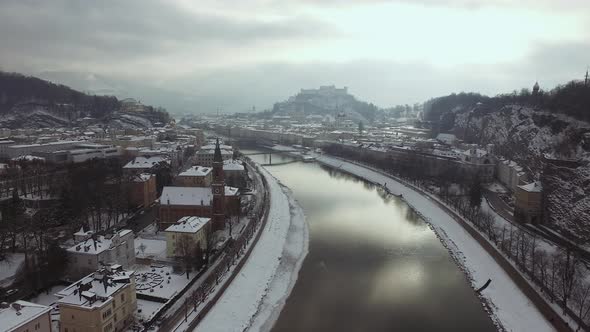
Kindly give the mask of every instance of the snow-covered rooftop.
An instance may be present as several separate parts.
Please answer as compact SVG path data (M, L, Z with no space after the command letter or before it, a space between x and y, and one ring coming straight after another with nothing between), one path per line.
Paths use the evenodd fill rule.
M132 181L137 182L144 182L150 180L150 178L155 177L155 175L154 174L146 173L142 173L137 175L132 178Z
M68 252L84 254L92 255L96 255L101 253L109 249L113 246L115 239L122 237L128 234L132 231L124 229L120 231L114 236L110 238L106 238L105 236L99 236L95 239L89 238L67 249ZM85 235L89 233L81 233L79 232L75 234Z
M197 154L202 155L214 154L214 149L202 149L198 151ZM222 155L233 155L233 152L229 150L226 150L222 149L220 151Z
M470 156L483 157L487 155L488 154L487 151L481 149L477 149L475 148L473 149L466 150L462 153L465 155Z
M243 171L244 169L244 167L242 163L238 160L233 160L229 159L224 161L223 168L224 171Z
M196 233L209 223L210 218L206 218L193 216L187 216L178 220L176 224L170 226L164 231L169 232L194 233Z
M528 192L542 192L542 186L540 182L536 181L525 185L521 185L518 187Z
M159 201L161 205L202 205L209 206L213 197L211 188L207 187L177 187L167 186L164 187Z
M13 158L11 159L14 161L36 161L34 160L41 161L45 161L45 158L31 155L21 155L21 156Z
M209 144L201 147L202 150L214 150L215 148L215 144ZM220 144L220 149L223 150L230 150L234 149L232 147L228 145Z
M192 167L185 171L179 174L178 176L182 177L183 176L206 176L211 173L212 169L211 167L196 166L192 166Z
M4 331L15 331L21 326L31 321L52 310L51 307L19 300L10 305L6 308L0 308L0 325Z
M441 133L437 135L436 139L444 143L449 144L453 144L457 139L455 135L453 134L443 133Z
M159 200L161 205L200 205L209 206L213 198L212 189L209 187L185 187L165 186L163 189L162 194ZM225 196L234 196L238 193L238 188L226 186L225 189Z
M56 294L61 298L57 303L91 307L100 307L112 299L112 295L127 285L135 273L132 271L125 271L120 269L109 272L105 268L87 276Z
M161 156L146 157L140 156L139 156L125 165L123 168L128 169L139 169L150 168L160 163L161 162L165 162L169 163L168 159Z

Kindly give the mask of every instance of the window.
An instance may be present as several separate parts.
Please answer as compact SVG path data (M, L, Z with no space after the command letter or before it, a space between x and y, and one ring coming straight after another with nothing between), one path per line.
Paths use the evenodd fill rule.
M116 300L117 299L113 298L113 308L116 307Z
M109 309L102 313L102 318L104 319L108 317L112 314L112 311L109 307Z
M91 259L88 259L88 265L91 265L92 263Z
M125 293L121 294L121 301L124 302L125 300L125 294L123 294Z

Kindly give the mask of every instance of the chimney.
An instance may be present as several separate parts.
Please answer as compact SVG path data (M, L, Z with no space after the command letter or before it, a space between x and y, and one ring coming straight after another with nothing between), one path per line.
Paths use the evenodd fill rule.
M103 282L105 293L107 292L108 284L108 278L106 272L103 278Z

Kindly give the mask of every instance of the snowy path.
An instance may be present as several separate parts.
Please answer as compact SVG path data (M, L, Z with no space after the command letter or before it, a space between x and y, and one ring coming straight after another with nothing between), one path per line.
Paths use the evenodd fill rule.
M321 155L316 158L320 162L338 169L354 174L372 182L382 184L387 183L387 187L392 193L401 194L406 202L423 215L443 240L448 247L462 263L471 280L472 286L478 288L490 278L492 282L488 288L482 292L483 297L492 304L493 316L507 331L554 331L552 326L512 281L506 273L466 230L436 204L428 198L389 177L361 166L331 157Z
M308 232L305 218L301 209L291 196L287 188L282 188L276 179L261 167L262 174L268 182L271 200L268 221L264 230L247 261L236 278L232 282L212 309L199 324L195 331L212 332L223 332L253 330L270 330L293 287L299 270L308 250Z

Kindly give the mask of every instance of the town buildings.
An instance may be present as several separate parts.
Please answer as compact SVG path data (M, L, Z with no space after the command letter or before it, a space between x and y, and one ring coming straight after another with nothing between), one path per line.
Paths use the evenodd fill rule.
M132 175L128 183L129 193L129 205L132 207L138 207L140 206L147 207L154 203L157 198L156 185L156 177L154 174L146 173L140 173L142 174Z
M170 160L168 158L161 156L148 156L146 157L142 156L138 156L133 159L126 164L123 169L126 174L133 174L148 173L156 167L161 163L165 163L170 164Z
M518 185L515 194L515 205L514 216L516 221L522 223L538 224L542 222L542 214L543 210L542 201L542 186L540 182L535 181L525 185Z
M245 172L245 168L242 162L238 160L232 160L225 160L223 164L223 170L225 179L225 183L230 186L240 188L246 185L245 177L246 178Z
M211 186L212 180L212 167L192 166L187 170L181 173L176 177L175 182L176 186L193 187L207 187Z
M164 187L159 200L159 229L163 231L183 217L191 216L211 218L213 231L225 228L225 220L226 216L235 215L239 213L240 205L240 199L238 189L233 187L225 186L223 166L224 163L219 142L217 142L212 163L212 181L210 187L176 187L168 186Z
M522 167L515 162L510 160L503 159L499 159L496 169L496 177L498 181L508 188L513 192L516 192L518 186L527 180L527 176Z
M214 156L216 149L216 145L208 145L202 146L200 150L196 153L195 158L195 164L200 166L213 167ZM219 147L222 160L228 160L233 158L233 150L231 146L223 145L220 144Z
M166 239L166 252L168 257L176 257L184 255L187 252L193 252L198 248L203 252L207 250L208 242L208 237L211 232L210 218L187 216L178 220L178 222L165 229Z
M175 187L165 186L163 190L158 202L159 208L159 229L163 230L175 223L181 218L187 216L195 216L212 218L213 214L213 203L214 195L211 187ZM239 196L237 188L224 186L224 208L227 208L228 215L237 214L239 207Z
M50 313L52 309L51 307L23 301L17 301L11 304L4 302L0 304L0 330L8 332L52 332L52 325Z
M69 260L68 271L71 276L76 277L82 276L108 265L114 264L118 264L126 268L134 264L135 260L134 233L130 230L121 230L114 234L110 234L105 236L101 235L96 236L88 234L89 237L67 249Z
M117 265L103 268L88 275L72 285L57 293L60 312L60 331L67 332L113 332L124 331L134 320L133 315L137 306L134 272L126 271Z

